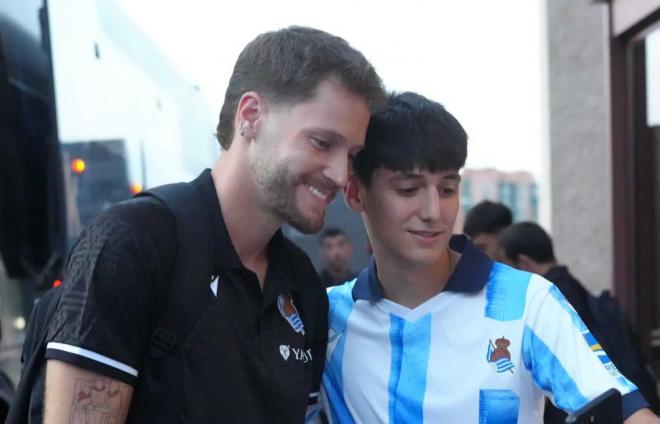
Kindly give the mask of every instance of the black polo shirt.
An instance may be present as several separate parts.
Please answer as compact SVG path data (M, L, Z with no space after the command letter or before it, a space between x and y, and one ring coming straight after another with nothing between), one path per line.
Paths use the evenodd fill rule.
M170 210L153 197L136 198L114 206L102 214L82 233L71 254L64 279L62 299L49 329L47 358L61 360L130 384L135 388L128 421L150 421L163 406L163 398L172 411L167 420L173 422L303 422L307 405L317 400L323 367L327 334L327 298L312 265L304 254L278 231L268 245L268 268L262 292L256 274L243 266L233 246L223 219L210 171L206 170L193 182L213 212L214 267L206 281L192 283L208 285L208 297L200 307L199 317L183 346L159 362L146 362L145 355L177 257L177 238L175 220ZM144 378L158 378L163 393L146 393ZM142 372L146 363L150 368L150 373Z

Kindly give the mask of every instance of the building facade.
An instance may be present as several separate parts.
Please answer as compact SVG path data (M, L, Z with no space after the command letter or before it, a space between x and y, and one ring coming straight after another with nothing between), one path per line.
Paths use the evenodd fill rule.
M552 228L558 256L594 293L603 289L613 290L633 321L647 356L660 364L660 300L660 130L660 0L553 0L547 2L550 149L551 165Z
M455 227L457 232L462 232L465 215L476 204L484 200L488 200L502 202L511 209L514 221L537 221L539 213L538 202L538 186L532 174L528 172L505 172L494 169L466 169L462 172L461 189L461 208Z

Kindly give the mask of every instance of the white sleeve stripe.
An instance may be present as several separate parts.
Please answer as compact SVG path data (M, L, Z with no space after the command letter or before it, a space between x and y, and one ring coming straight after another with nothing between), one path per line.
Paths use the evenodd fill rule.
M317 397L319 396L319 392L312 392L314 393L310 393L309 397L311 398L312 397Z
M125 364L95 352L82 348L62 343L52 342L47 344L47 349L53 349L63 351L87 358L112 367L136 377L138 376L138 371L135 369Z

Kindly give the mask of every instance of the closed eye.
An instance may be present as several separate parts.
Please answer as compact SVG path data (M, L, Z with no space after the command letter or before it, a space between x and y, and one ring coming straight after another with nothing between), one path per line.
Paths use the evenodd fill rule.
M410 197L416 194L418 190L418 187L402 187L396 189L397 193L402 196L406 197Z
M329 150L332 145L331 143L325 140L315 137L310 137L310 141L313 146L317 149L322 151L326 151Z

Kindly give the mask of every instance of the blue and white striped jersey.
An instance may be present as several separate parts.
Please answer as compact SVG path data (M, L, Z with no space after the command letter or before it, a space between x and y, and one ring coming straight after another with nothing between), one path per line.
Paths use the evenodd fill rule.
M463 254L444 291L411 310L382 297L374 262L353 281L329 289L329 339L323 387L326 408L333 423L542 423L544 394L565 411L573 411L613 386L624 395L624 416L647 405L635 386L622 376L556 287L538 275L520 271L490 260L464 236L454 236L450 248Z

